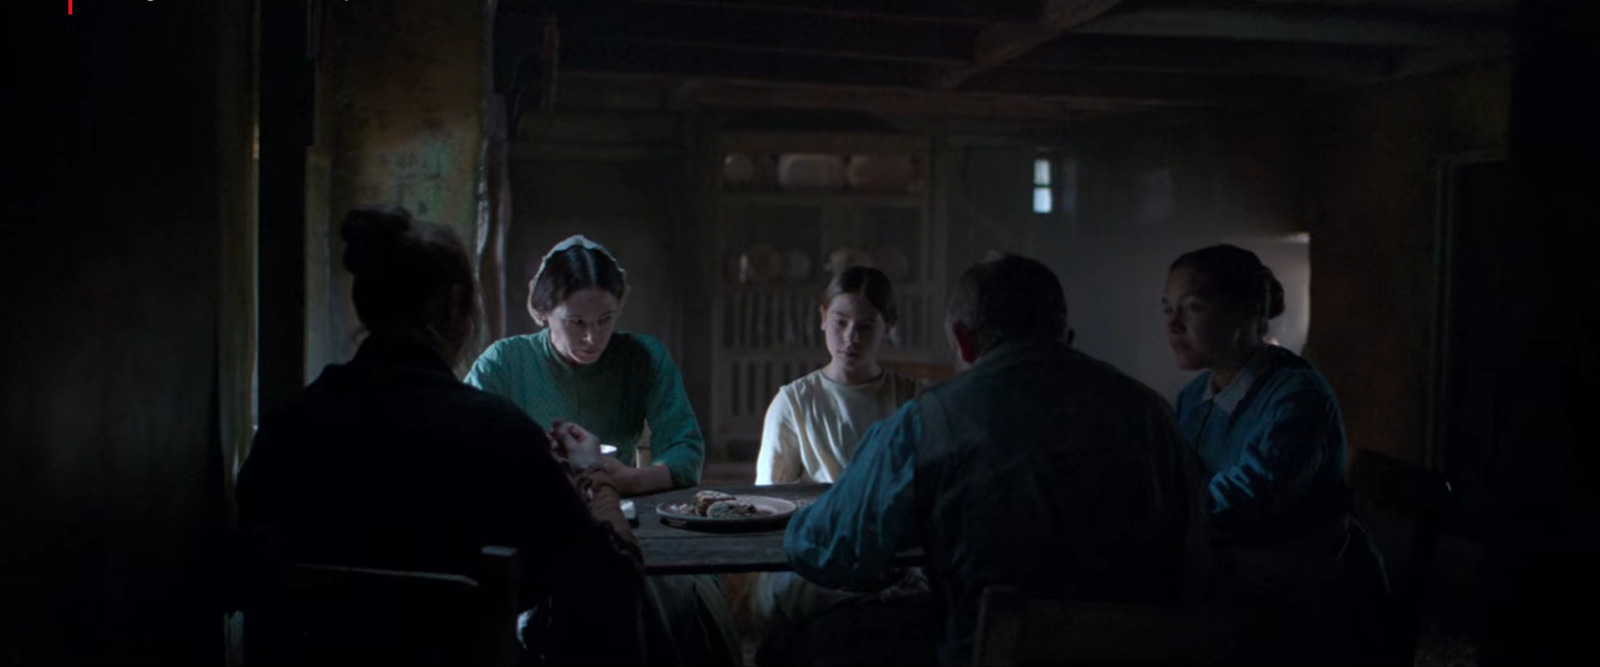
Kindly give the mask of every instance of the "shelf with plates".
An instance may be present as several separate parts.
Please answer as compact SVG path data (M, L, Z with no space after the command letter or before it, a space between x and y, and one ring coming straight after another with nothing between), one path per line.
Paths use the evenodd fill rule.
M930 144L927 137L914 135L780 132L736 132L723 135L715 189L720 268L714 307L712 436L724 453L731 443L758 441L766 408L779 387L825 364L828 358L818 318L818 302L832 276L852 265L872 266L885 272L894 284L899 320L883 353L884 360L914 363L944 362L948 355L941 330L943 306L942 272L932 253L931 197L927 187Z
M724 296L724 311L717 333L717 349L756 354L822 350L824 345L819 317L819 298L824 288L820 285L814 288L796 288L741 291ZM942 311L941 295L925 285L896 285L896 303L899 319L891 331L889 349L923 350L937 347L943 343L941 330L932 325Z
M871 205L851 206L836 202L821 206L802 207L734 202L721 206L723 226L719 239L723 265L721 285L726 292L804 287L820 292L834 273L854 265L872 266L883 271L896 285L921 283L929 280L926 213L920 208L900 208Z
M722 205L727 206L799 206L820 207L835 206L921 209L927 205L927 199L924 195L911 193L889 193L842 191L767 191L725 190L721 195Z

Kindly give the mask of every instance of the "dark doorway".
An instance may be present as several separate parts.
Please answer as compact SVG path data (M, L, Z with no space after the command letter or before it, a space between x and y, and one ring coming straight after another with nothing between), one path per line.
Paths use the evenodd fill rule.
M1505 347L1512 338L1504 315L1512 292L1504 288L1509 277L1504 250L1513 231L1509 223L1509 174L1506 159L1496 155L1468 155L1445 160L1440 171L1442 255L1440 334L1436 379L1436 425L1429 462L1444 473L1464 503L1470 506L1482 503L1504 423L1506 400L1496 360L1505 358Z

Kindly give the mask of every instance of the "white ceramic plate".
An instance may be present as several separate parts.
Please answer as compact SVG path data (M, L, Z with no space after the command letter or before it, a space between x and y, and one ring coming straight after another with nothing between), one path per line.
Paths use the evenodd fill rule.
M794 503L785 499L754 495L735 496L738 501L749 503L756 508L757 515L752 517L720 518L703 517L681 511L678 503L662 503L655 508L663 523L669 526L680 528L718 531L759 530L782 526L798 508Z

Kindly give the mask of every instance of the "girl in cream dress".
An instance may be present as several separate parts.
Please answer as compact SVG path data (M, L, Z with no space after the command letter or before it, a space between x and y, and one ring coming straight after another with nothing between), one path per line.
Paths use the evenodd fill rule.
M874 423L893 414L902 404L915 398L921 389L916 381L881 366L879 353L897 319L892 285L883 271L858 265L838 272L823 295L819 308L819 319L831 360L827 365L782 387L767 410L756 470L756 485L835 482L852 457L857 441ZM751 587L747 611L756 631L764 634L769 626L780 630L860 594L824 588L807 582L789 571L759 574ZM888 592L926 588L917 571Z

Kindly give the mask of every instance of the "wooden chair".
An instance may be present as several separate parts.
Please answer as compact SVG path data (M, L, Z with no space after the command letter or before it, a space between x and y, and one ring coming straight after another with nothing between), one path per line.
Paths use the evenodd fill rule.
M244 598L244 656L247 664L465 664L516 665L522 653L517 637L519 559L516 549L491 546L482 549L479 571L472 578L462 574L404 571L304 562L285 563L273 560L271 548L255 558Z
M1444 508L1450 497L1450 488L1442 476L1416 465L1367 450L1355 449L1347 473L1356 516L1367 530L1383 557L1391 595L1388 617L1383 619L1375 657L1381 663L1413 665L1421 620L1442 527Z
M1176 664L1232 664L1238 662L1231 623L1221 615L1194 608L1094 603L1059 599L1031 599L1012 587L988 587L981 601L974 653L974 665L1163 663Z

